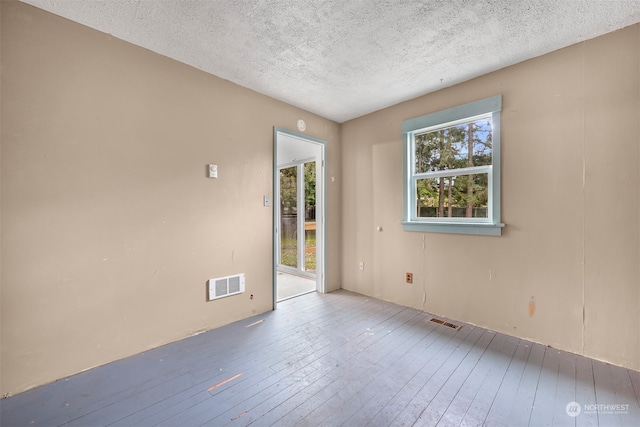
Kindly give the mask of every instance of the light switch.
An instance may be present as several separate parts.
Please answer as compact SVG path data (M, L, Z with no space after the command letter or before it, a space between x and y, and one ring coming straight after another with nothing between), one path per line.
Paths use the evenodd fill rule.
M211 178L217 178L217 165L213 164L209 164L208 167L208 177Z
M270 205L270 200L269 196L265 195L263 198L263 203L264 207L269 207Z

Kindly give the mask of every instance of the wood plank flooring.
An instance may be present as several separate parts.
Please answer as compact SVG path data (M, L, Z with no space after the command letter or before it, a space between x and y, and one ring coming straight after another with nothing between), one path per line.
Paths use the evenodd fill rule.
M468 325L457 331L429 321L430 314L344 291L325 295L313 293L282 302L276 310L106 365L0 401L0 423L1 427L24 426L249 426L640 426L640 373Z

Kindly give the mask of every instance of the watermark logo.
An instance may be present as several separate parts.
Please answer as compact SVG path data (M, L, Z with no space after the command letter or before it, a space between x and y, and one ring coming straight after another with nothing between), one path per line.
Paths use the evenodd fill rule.
M582 409L580 404L574 401L567 403L565 410L566 408L566 413L571 417L576 417L580 414Z
M584 413L588 413L601 415L610 414L622 414L624 415L629 413L629 404L583 404L584 409Z
M573 401L567 404L565 408L567 415L571 417L576 417L582 413L587 414L607 415L620 414L625 415L629 413L629 404L584 404L582 405L577 402Z

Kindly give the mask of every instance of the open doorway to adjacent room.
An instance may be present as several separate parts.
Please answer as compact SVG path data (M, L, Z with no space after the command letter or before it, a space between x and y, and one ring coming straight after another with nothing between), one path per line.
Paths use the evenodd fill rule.
M275 136L274 199L274 307L277 302L310 292L324 292L324 142L298 134L276 129Z

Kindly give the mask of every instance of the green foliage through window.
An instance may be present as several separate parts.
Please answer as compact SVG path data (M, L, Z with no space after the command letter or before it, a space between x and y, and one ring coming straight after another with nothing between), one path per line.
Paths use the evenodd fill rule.
M440 129L414 134L414 151L416 183L416 217L480 217L487 218L488 188L488 174L484 173L456 175L455 170L491 165L492 132L491 117L481 119ZM451 175L447 175L430 178L420 176L443 171L451 171Z

